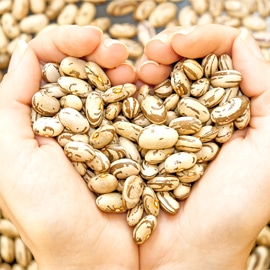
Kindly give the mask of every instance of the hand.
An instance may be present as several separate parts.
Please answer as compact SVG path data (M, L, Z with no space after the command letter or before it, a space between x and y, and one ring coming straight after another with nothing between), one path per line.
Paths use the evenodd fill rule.
M26 245L31 249L40 269L134 269L138 268L138 249L131 237L132 231L126 224L124 215L105 214L98 210L95 204L95 196L89 191L82 178L78 175L58 144L52 139L35 136L32 131L30 119L30 107L32 95L39 89L41 79L40 62L59 62L67 55L78 57L85 57L89 60L94 60L103 67L108 68L107 72L114 84L123 82L123 77L129 82L134 81L136 75L133 68L123 63L128 56L126 48L121 43L110 40L103 41L102 32L93 27L89 28L83 28L75 26L62 26L33 40L28 45L19 43L18 47L12 58L9 69L0 86L0 162L1 166L0 175L0 205L17 227Z
M150 84L157 84L167 77L171 70L171 64L181 57L198 58L213 52L217 54L228 53L232 55L234 68L242 73L241 88L244 94L251 98L251 115L250 126L244 130L235 132L232 139L223 146L217 157L207 169L204 175L193 187L189 198L182 202L179 213L174 216L162 213L158 218L158 226L151 238L140 247L140 269L245 269L247 259L257 235L266 224L270 217L270 150L270 89L270 63L264 60L258 47L253 39L245 32L223 26L209 25L189 28L177 28L163 31L154 39L148 43L145 49L146 59L137 70L139 78ZM169 57L159 57L164 54Z

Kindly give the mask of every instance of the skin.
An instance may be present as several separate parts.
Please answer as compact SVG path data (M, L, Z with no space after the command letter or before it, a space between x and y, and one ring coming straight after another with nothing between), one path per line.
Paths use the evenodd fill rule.
M270 101L269 83L270 64L264 60L259 49L252 38L246 34L225 26L210 25L193 28L183 34L183 28L176 28L157 37L146 45L144 60L137 68L137 76L130 66L123 64L127 56L124 45L114 43L108 47L103 45L101 32L92 28L80 28L60 27L44 36L40 36L31 42L23 55L17 50L14 54L8 73L0 85L0 165L0 205L18 228L24 242L28 245L35 257L40 269L194 269L245 269L246 261L257 235L269 220L270 204L270 160L270 110L267 105ZM150 84L161 82L170 72L172 63L181 57L197 58L212 52L232 54L235 69L242 73L241 89L251 100L251 114L250 126L244 130L235 132L232 139L223 146L217 157L207 169L203 177L193 186L191 194L181 205L179 214L171 216L162 212L158 218L158 227L149 240L139 247L134 244L131 236L133 231L125 224L125 215L102 214L95 205L95 198L65 156L60 146L52 139L35 136L32 131L29 117L31 98L38 89L40 82L40 63L51 61L59 62L66 55L95 59L109 71L114 67L110 78L117 84L117 70L125 70L127 82L136 77ZM103 52L110 56L115 49L115 45L123 52L105 62L97 56ZM168 54L169 61L160 64L159 52L163 55ZM70 33L77 43L70 42Z

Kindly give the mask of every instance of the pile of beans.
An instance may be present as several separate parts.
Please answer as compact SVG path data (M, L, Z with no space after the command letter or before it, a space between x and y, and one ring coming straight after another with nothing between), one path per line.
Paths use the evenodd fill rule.
M134 227L133 236L135 243L142 244L148 239L156 227L160 208L171 214L176 214L179 209L179 201L187 198L191 191L192 184L200 179L209 163L216 157L221 145L230 139L235 129L244 129L250 122L250 101L239 89L241 74L233 68L231 56L224 54L218 57L214 54L210 54L202 59L182 59L176 63L169 78L154 87L144 84L138 90L135 84L129 83L113 86L104 71L95 63L72 57L66 57L59 63L46 63L42 70L43 79L47 82L32 98L32 123L34 133L41 136L55 137L65 153L89 187L97 196L96 204L100 210L110 213L127 213L127 225Z
M231 26L239 28L245 27L251 32L259 44L266 59L270 59L269 55L270 37L268 26L268 21L270 6L269 1L265 0L195 0L185 1L177 0L173 1L159 0L147 0L143 1L129 0L115 0L111 1L97 0L92 1L88 0L81 1L77 0L2 0L0 3L0 81L5 73L9 63L10 57L17 43L18 39L30 40L35 36L43 32L62 24L72 24L85 25L90 24L98 26L102 28L106 35L122 40L127 46L129 50L131 62L135 63L141 56L145 43L156 33L165 28L177 25L187 26L212 22ZM251 254L248 262L247 269L255 269L260 270L267 269L269 264L269 254L270 240L266 241L257 241ZM6 268L0 264L0 269L12 269ZM1 254L3 263L6 262ZM126 23L128 18L131 23ZM267 226L265 230L270 229ZM128 37L125 33L129 33Z

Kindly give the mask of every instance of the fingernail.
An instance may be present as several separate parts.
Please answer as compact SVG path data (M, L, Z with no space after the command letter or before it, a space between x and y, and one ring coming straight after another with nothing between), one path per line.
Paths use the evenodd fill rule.
M13 70L17 67L24 55L27 49L28 45L24 40L19 40L12 55L11 59L9 64L8 71L9 72Z
M159 64L157 62L150 60L148 60L144 62L138 67L138 71L142 71L143 68L147 65L147 66L152 65L156 66L154 67L159 67Z
M103 30L99 27L91 25L87 25L83 26L83 28L87 28L88 30L88 28L98 30L96 31L100 32L101 36L103 34Z
M246 42L248 40L249 36L249 31L245 28L244 28L240 31L239 38L244 42Z
M123 43L113 39L109 38L105 38L104 40L103 38L103 42L104 46L108 48L115 44L121 44L126 45L124 44Z
M169 36L167 33L160 32L162 33L160 33L147 42L148 43L150 41L154 40L158 40L165 44L167 41L168 43L169 38L170 34Z
M195 30L195 26L190 26L192 27L182 27L176 32L174 33L176 34L187 35L194 31Z

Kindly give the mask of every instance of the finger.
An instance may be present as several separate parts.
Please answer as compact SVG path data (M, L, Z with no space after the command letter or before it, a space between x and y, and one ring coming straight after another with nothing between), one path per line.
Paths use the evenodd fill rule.
M195 27L185 28L180 27L178 31L174 31L176 32L171 35L171 45L174 51L179 55L189 58L198 58L203 57L210 53L214 53L218 55L225 53L231 54L232 45L236 37L239 33L238 29L226 26L213 24L209 24L207 25L199 25Z
M163 64L168 65L178 60L180 56L174 51L171 45L170 40L170 36L177 30L174 28L168 28L158 34L153 38L146 44L144 52L147 56L149 60L153 60Z
M100 44L99 44L94 52L86 57L87 60L95 62L101 66L107 68L113 68L124 62L128 57L128 50L127 48L122 42L115 40L107 38L104 38Z
M90 54L94 52L97 47L101 42L102 32L99 28L95 27L82 27L74 25L64 25L42 34L30 41L29 45L34 51L41 62L55 62L59 63L63 58L67 56L82 57Z
M15 101L22 104L30 105L33 94L39 89L41 77L41 74L39 62L33 50L24 41L20 41L17 46L11 58L8 73L4 77L1 83L0 90L0 107L16 106Z
M136 80L136 72L134 68L131 64L127 63L124 63L119 66L112 69L108 69L107 68L106 73L110 79L112 85L118 85L126 83L134 83Z
M169 75L172 69L172 65L164 65L152 60L148 60L148 58L144 55L137 64L137 73L138 79L139 79L145 83L152 85L158 84L159 83L166 79Z

